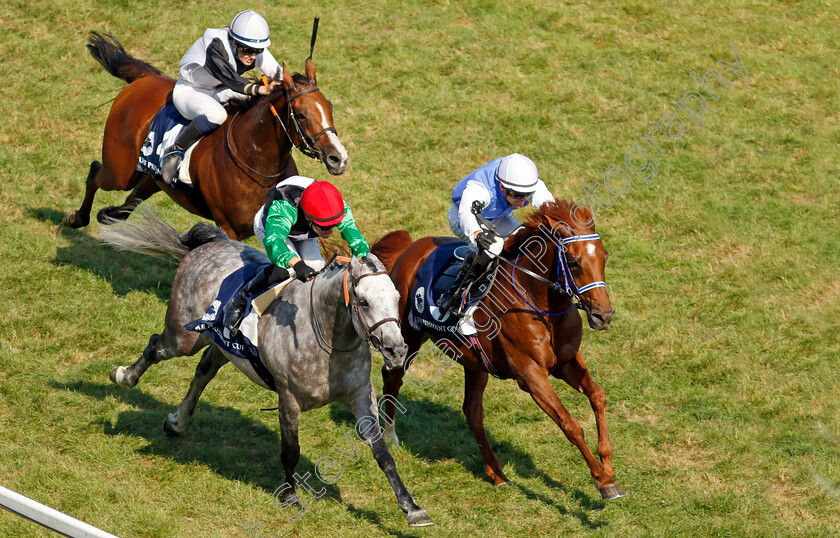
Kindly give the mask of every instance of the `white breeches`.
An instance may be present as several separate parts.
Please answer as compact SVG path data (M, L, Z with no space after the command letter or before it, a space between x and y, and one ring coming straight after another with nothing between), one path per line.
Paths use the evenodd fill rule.
M174 87L172 97L175 106L182 116L189 120L194 120L203 115L209 124L216 126L222 125L228 116L224 106L230 99L241 95L232 90L222 87L210 89L196 87L186 82L179 80ZM205 125L197 125L201 131L205 131Z

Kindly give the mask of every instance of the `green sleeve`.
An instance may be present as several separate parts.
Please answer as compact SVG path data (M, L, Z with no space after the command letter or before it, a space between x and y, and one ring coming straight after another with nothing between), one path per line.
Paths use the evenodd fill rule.
M369 252L370 248L367 242L357 227L354 220L350 206L345 201L345 215L343 219L337 226L342 238L347 241L354 256L358 258L366 256Z
M265 237L263 242L268 256L271 262L283 268L289 268L289 261L296 256L285 244L292 227L297 219L297 210L289 203L285 201L275 201L269 208L265 224Z

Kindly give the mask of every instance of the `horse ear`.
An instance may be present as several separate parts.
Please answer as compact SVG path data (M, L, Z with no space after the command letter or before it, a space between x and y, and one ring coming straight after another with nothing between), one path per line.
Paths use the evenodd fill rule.
M316 85L316 70L314 64L311 59L312 58L307 58L305 64L305 73L311 85Z
M281 67L282 67L282 71L283 83L287 90L291 89L293 86L293 80L291 75L287 69L284 62Z

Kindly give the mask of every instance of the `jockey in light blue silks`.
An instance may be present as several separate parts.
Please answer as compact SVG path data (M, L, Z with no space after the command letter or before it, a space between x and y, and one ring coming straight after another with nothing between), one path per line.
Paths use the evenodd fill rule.
M493 259L501 253L505 238L520 226L521 222L513 216L512 212L530 204L537 208L555 199L538 175L536 165L526 156L516 153L494 160L467 175L454 186L452 197L452 204L448 212L450 227L454 234L476 247L478 252L465 260L464 267L455 283L454 290L483 274ZM476 306L465 310L457 328L464 335L475 334L476 330L472 318ZM482 205L481 215L495 225L495 236L481 230L476 217L471 210L475 201Z
M161 167L162 179L169 185L175 177L186 150L193 144L223 124L228 116L224 106L231 98L269 94L280 82L276 80L266 86L252 83L241 75L255 67L271 78L282 74L282 68L267 49L270 44L268 24L262 16L252 10L245 10L235 15L229 27L207 29L202 37L194 43L180 61L179 78L172 93L173 104L184 118L191 121L182 129L173 145L165 149Z

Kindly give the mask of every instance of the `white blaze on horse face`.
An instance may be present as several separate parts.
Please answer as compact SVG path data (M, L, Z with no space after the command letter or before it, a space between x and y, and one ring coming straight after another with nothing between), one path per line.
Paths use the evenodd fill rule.
M594 257L596 249L594 244L590 242L591 243L587 243L586 247L586 251L587 253L590 257Z
M340 162L335 168L342 172L346 169L348 157L347 151L336 134L331 131L329 131L321 135L326 137L331 145L334 147ZM316 106L321 118L321 129L326 129L332 126L328 122L327 116L321 103L316 103Z

